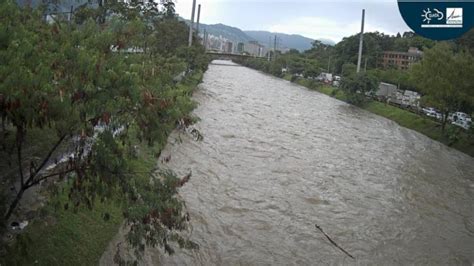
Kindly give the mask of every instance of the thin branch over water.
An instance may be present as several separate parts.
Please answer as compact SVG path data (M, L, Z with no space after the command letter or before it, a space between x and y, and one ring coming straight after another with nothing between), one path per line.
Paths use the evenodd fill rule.
M321 227L316 224L315 223L315 227L324 234L329 241L336 247L346 254L347 255L353 259L355 259L355 257L353 256L341 247L326 234Z

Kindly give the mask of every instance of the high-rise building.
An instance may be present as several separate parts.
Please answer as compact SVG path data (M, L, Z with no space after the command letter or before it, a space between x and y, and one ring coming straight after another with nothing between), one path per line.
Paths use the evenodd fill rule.
M240 42L237 44L237 53L242 54L244 51L244 43Z
M251 55L258 57L263 57L265 54L265 47L257 42L258 41L250 41L244 45L244 51L250 54Z
M226 41L224 47L224 52L227 53L233 53L233 43L229 41Z

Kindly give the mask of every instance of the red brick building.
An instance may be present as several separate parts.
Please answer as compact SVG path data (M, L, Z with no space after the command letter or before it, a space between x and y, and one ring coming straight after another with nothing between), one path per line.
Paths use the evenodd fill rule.
M423 52L414 47L410 47L408 51L409 52L386 51L382 54L382 58L379 62L379 66L383 68L388 68L393 67L404 70L408 69L410 65L420 60L423 54Z

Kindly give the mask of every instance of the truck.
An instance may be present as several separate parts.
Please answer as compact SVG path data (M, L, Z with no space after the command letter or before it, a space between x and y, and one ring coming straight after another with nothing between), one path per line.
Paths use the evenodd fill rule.
M380 82L378 89L375 94L375 96L381 100L384 100L389 99L393 100L398 97L396 97L397 91L397 86L393 84L388 83Z

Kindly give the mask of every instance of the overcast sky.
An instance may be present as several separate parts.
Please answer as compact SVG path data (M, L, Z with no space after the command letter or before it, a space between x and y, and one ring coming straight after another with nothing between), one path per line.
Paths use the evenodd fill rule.
M325 0L205 0L197 0L197 4L201 4L201 22L207 24L221 23L239 28L243 30L264 30L292 34L300 34L315 39L324 38L339 42L343 37L353 35L360 31L361 9L366 8L366 31L377 31L392 34L409 30L399 13L396 0L369 0L361 1L339 0L333 1ZM176 0L176 10L179 15L190 20L192 0Z

